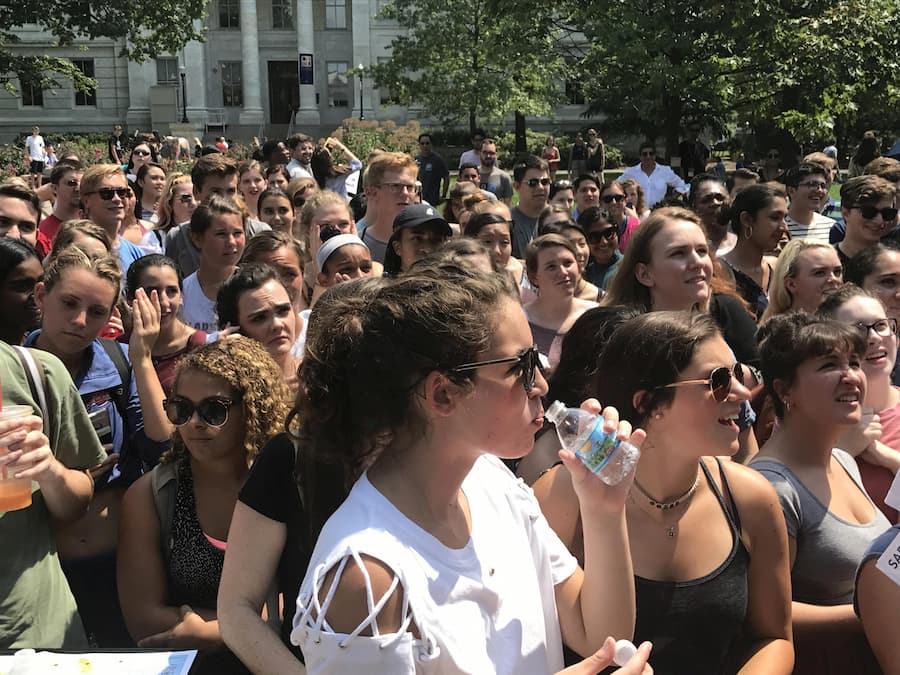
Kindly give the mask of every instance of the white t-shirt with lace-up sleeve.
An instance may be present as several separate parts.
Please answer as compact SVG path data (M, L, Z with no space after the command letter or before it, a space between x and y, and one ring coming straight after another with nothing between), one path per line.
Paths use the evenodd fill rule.
M578 564L547 523L530 488L514 477L496 457L485 455L477 460L462 486L470 508L472 535L464 548L449 549L402 514L363 476L354 486L348 498L326 523L318 540L299 593L290 641L302 648L308 673L350 672L357 667L367 673L553 673L563 668L562 642L553 587L575 572ZM363 566L362 554L380 560L394 572L394 584L383 598L369 597L369 618L352 634L335 634L324 619L345 565ZM398 633L380 634L375 617L396 587L403 593L403 625ZM323 588L327 573L337 565L339 570L329 587ZM373 635L358 635L366 629Z

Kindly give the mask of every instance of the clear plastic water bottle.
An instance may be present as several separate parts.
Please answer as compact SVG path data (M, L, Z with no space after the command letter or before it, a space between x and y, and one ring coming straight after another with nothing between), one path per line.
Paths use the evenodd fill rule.
M545 412L545 418L554 424L562 446L573 453L594 473L608 485L616 485L633 469L640 456L640 451L632 444L618 439L616 431L608 432L603 429L604 417L578 408L567 408L561 401L555 401Z

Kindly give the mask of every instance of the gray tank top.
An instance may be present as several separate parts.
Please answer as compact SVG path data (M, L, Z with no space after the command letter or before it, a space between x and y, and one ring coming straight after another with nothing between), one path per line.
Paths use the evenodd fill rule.
M831 512L800 480L791 470L779 461L769 458L762 458L751 462L750 466L758 471L772 483L777 493L786 521L788 534L796 540L797 553L792 572L793 601L826 606L852 603L856 571L869 544L891 525L885 516L872 504L874 518L868 523L860 525L843 520ZM852 456L840 449L832 449L833 456L865 495L858 468Z

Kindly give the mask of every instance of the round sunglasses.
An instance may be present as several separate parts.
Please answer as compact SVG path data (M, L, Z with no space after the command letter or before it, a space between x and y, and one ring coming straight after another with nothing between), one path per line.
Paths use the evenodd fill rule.
M237 403L237 400L225 397L209 397L196 404L189 400L178 396L174 396L165 400L163 404L168 419L174 426L182 426L188 423L196 411L203 422L212 427L221 427L227 423L230 408Z
M744 385L744 371L741 363L735 363L733 367L720 366L711 371L709 378L703 379L683 380L664 385L659 388L671 388L692 385L703 385L708 386L715 401L720 403L725 402L731 392L733 380L737 380L738 384Z

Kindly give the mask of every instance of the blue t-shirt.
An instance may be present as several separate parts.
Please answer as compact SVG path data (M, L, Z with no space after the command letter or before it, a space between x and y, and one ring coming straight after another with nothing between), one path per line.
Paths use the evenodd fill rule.
M136 245L125 239L118 237L115 250L120 258L123 274L124 275L132 263L146 254Z

